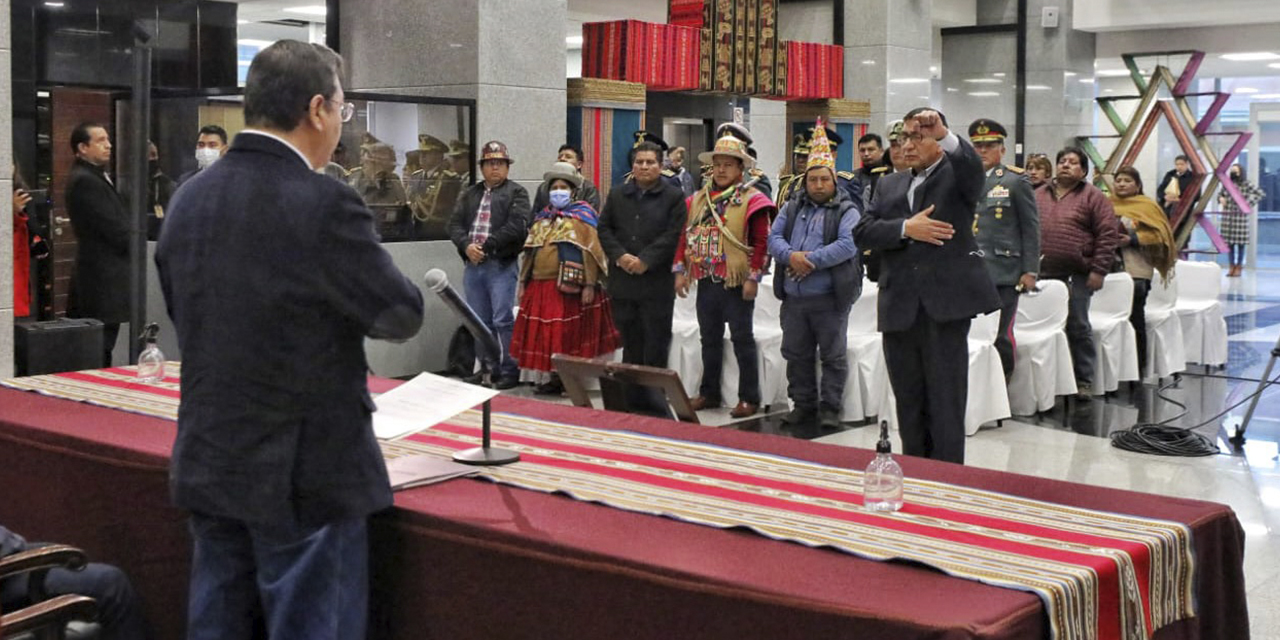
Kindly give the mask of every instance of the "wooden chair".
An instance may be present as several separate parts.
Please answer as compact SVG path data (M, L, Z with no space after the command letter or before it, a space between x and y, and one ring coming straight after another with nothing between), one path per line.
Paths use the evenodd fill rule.
M62 640L68 637L68 623L92 621L97 618L97 604L92 598L78 595L62 595L48 598L44 588L44 577L50 569L63 568L74 570L82 569L87 563L86 555L79 549L65 545L50 545L31 549L0 558L0 579L25 573L29 574L28 601L34 604L8 613L0 612L0 640ZM72 632L75 637L87 638L98 637L97 624L80 627Z
M568 395L575 406L593 408L587 389L586 380L599 379L604 409L612 411L634 413L628 388L634 386L646 387L662 392L679 420L695 424L700 423L678 374L672 370L646 366L589 359L555 353L552 357L552 362L562 381Z

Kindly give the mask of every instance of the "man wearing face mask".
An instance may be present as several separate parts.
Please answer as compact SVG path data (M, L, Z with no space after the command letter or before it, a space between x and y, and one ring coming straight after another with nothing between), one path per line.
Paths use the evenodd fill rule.
M197 163L197 168L180 175L176 185L180 185L224 156L228 148L228 139L226 131L219 125L205 125L199 131L194 155Z
M557 153L557 162L569 163L575 167L582 179L582 185L578 190L578 199L587 202L594 210L599 211L601 204L599 192L594 183L580 173L585 161L585 156L581 149L571 144L566 143L561 145ZM532 210L535 214L543 210L549 204L548 187L544 180L535 193Z
M162 172L159 165L158 150L154 142L149 142L148 167L149 172L147 218L147 239L155 242L158 238L164 218L165 210L176 187L174 181Z

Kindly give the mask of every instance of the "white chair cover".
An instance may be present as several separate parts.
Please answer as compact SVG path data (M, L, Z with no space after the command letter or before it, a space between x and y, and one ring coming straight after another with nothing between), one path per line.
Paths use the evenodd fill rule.
M968 386L965 420L966 435L972 435L977 432L982 424L1010 417L1010 408L1001 360L994 345L999 329L999 310L972 319L968 340L969 359Z
M686 298L676 297L673 311L672 338L667 366L679 374L686 392L691 398L697 395L702 369L700 357L700 341L696 310L696 287L693 287Z
M1207 365L1221 365L1227 362L1227 329L1220 300L1222 271L1216 263L1179 261L1176 267L1176 277L1179 281L1177 290L1178 296L1175 308L1181 322L1186 348L1186 362Z
M1040 411L1047 411L1054 406L1056 396L1073 394L1077 391L1068 342L1065 331L1068 311L1068 291L1064 283L1056 280L1046 280L1039 283L1040 292L1020 296L1014 327L1016 347L1015 367L1009 383L1009 403L1013 415L1030 415Z
M1137 381L1140 377L1137 355L1136 333L1129 320L1132 311L1134 283L1130 274L1121 272L1107 275L1103 287L1094 293L1090 304L1089 319L1092 329L1096 353L1093 389L1096 394L1115 391L1121 381Z
M1153 277L1146 304L1145 313L1147 333L1147 360L1145 368L1149 378L1160 379L1185 370L1186 366L1186 347L1180 319L1175 309L1177 300L1178 277L1164 282L1158 273Z
M851 309L847 331L847 348L848 374L844 390L841 419L847 422L859 421L881 414L888 391L888 381L882 346L883 339L879 332L877 319L878 289L876 283L864 279L861 295Z

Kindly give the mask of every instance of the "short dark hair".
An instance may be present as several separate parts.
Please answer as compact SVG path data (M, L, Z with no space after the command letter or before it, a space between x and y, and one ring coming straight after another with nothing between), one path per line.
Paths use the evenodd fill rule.
M1137 194L1143 194L1144 186L1141 176L1138 170L1131 165L1125 165L1116 170L1116 176L1125 175L1134 180L1138 187Z
M1082 168L1087 177L1089 170L1089 161L1087 156L1084 151L1077 147L1066 147L1058 152L1055 158L1055 163L1060 162L1065 155L1071 154L1077 157Z
M884 149L883 139L877 133L869 133L862 136L858 139L857 144L861 145L868 142L875 142L878 148Z
M924 111L934 111L938 113L943 126L948 126L946 116L940 111L931 107L918 107L911 110L903 117L904 123L911 120Z
M650 151L655 153L655 157L658 162L661 162L663 158L663 151L661 147L655 143L647 141L643 141L633 146L628 155L628 164L634 164L637 152L643 152Z
M201 127L197 135L217 135L221 140L224 147L228 142L228 137L225 129L217 125L206 125Z
M572 150L575 154L579 162L585 163L585 155L581 148L578 147L569 143L565 143L560 146L557 152L557 155L566 150Z
M257 54L250 65L245 86L244 112L246 125L254 127L264 126L284 131L292 131L300 124L313 97L319 95L329 101L336 92L343 72L343 58L326 46L285 39L278 41Z
M103 128L105 131L105 126L96 122L90 121L86 121L78 124L71 133L69 141L73 154L78 154L79 150L78 147L82 144L89 144L92 138L90 130L94 128Z
M1175 162L1179 160L1189 163L1189 157L1184 154L1180 154L1175 157Z

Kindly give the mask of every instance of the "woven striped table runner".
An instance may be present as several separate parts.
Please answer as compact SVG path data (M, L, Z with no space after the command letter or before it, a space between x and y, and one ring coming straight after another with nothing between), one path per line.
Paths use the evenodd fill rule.
M503 467L481 467L481 476L492 481L719 528L745 527L770 538L835 549L873 560L907 560L921 563L953 576L1036 593L1045 604L1053 638L1068 640L1140 640L1170 622L1193 616L1193 555L1190 529L1179 523L1089 510L937 482L906 479L903 510L891 514L867 512L862 506L862 473L804 461L688 441L539 420L508 413L493 414L493 445L519 451L521 462ZM135 383L130 368L120 368L3 380L3 385L174 420L178 401L176 375L152 386ZM382 444L386 458L423 453L443 455L478 445L481 416L473 410L418 434Z

